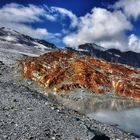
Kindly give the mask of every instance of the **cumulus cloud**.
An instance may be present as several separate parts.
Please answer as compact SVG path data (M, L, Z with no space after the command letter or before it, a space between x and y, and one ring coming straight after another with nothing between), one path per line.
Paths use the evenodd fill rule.
M140 53L140 38L133 34L129 36L128 46L130 50Z
M33 37L43 39L50 39L55 42L60 42L60 38L64 36L63 41L67 46L72 47L76 47L81 44L88 43L95 43L107 49L112 48L120 49L122 51L133 50L131 51L140 52L140 38L133 34L129 36L125 32L133 29L133 26L130 21L128 17L132 17L136 19L139 17L140 13L139 6L139 0L135 0L135 3L130 0L120 0L119 2L115 3L114 7L115 9L111 11L103 8L93 8L91 12L86 14L86 15L81 17L77 17L73 12L68 10L64 8L56 7L50 7L50 8L45 5L41 6L30 5L24 6L19 4L13 3L4 5L0 10L0 26L4 26L7 27L12 28L24 34L27 34ZM64 23L68 17L70 21L70 25L67 25L67 29L64 25L59 33L51 33L45 28L35 27L30 26L35 23L44 22L49 20L51 22ZM62 22L58 21L62 20Z
M49 21L54 22L56 21L56 17L52 15L48 14L45 15L45 16Z
M71 11L64 8L56 7L52 7L48 8L47 6L47 8L49 12L47 15L48 16L50 16L55 22L56 20L57 19L64 18L68 17L70 20L70 26L71 28L75 28L76 27L78 23L78 19L76 15Z
M127 16L128 17L134 17L132 18L137 19L140 15L140 0L119 0L118 3L117 1L113 7L117 9L121 8L123 11Z
M19 4L14 3L10 3L3 6L0 10L0 26L8 27L18 31L24 34L26 34L36 38L55 38L55 34L50 33L46 28L33 28L30 24L34 23L43 22L45 20L53 20L52 17L46 16L47 15L47 11L42 7L29 4L28 6L24 6Z
M130 30L132 29L132 25L131 24L127 19L124 14L120 11L116 11L112 12L102 8L95 8L93 9L92 9L91 13L87 13L85 16L81 17L80 18L78 25L78 29L76 32L72 33L64 38L63 40L65 44L71 47L75 47L81 44L86 43L93 42L101 45L104 47L108 48L113 47L118 48L122 50L127 49L121 46L123 45L120 44L127 44L125 43L126 39L125 32L126 30ZM113 41L114 43L114 44L112 43Z
M119 35L115 36L117 37L112 37L106 40L102 39L100 41L94 42L96 43L100 46L104 47L104 48L108 49L112 48L121 50L122 51L128 51L129 50L128 45L128 38L125 34L121 34Z
M7 27L12 28L24 34L27 34L33 37L37 38L54 39L59 40L56 38L59 38L63 35L61 34L62 33L65 34L69 32L69 30L67 29L62 28L62 32L60 33L51 33L45 28L35 28L31 26L34 23L45 22L46 20L52 22L58 22L58 24L61 16L62 20L65 20L65 18L69 18L70 20L70 25L67 25L71 28L75 28L76 27L78 23L78 19L75 14L68 10L64 8L56 7L47 7L47 5L39 6L34 5L30 4L26 6L20 4L14 3L4 5L1 9L0 7L0 26L4 26Z
M40 7L34 6L36 5L32 5L24 6L19 4L13 3L9 4L7 4L0 9L0 21L3 22L16 22L25 23L36 22L41 21L41 20L40 16L43 16L45 14L45 10Z
M35 28L37 29L30 27L32 26L27 26L23 24L15 23L6 23L4 24L0 22L0 27L2 27L2 26L10 28L15 30L18 31L23 34L28 35L35 38L41 38L39 39L46 37L47 35L48 37L50 33L46 30L48 29L40 28ZM45 31L42 31L43 30Z

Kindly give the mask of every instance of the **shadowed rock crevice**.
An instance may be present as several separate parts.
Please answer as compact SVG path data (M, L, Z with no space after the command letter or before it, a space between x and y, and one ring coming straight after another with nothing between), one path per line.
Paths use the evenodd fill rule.
M96 136L91 139L92 140L110 140L110 138L104 135L94 135Z

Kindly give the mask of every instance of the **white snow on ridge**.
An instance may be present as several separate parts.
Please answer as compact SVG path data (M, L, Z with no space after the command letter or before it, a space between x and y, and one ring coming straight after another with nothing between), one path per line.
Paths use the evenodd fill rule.
M13 36L5 36L2 38L8 41L12 41L16 42L18 40Z
M42 44L35 42L32 43L36 45L34 47L41 50L41 51L45 51L45 49L51 49L49 48L48 48Z
M12 53L25 55L35 57L37 57L41 54L35 54L27 52L20 51L11 49L0 49L1 52L7 52Z
M114 54L116 57L122 57L120 55Z
M32 38L29 36L24 35L17 32L13 30L8 28L3 27L1 28L0 29L0 61L2 61L7 64L14 64L16 61L26 57L26 56L37 57L39 57L38 56L51 51L52 51L54 46L52 43L52 48L50 43L43 41ZM45 43L45 45L41 44L44 43Z

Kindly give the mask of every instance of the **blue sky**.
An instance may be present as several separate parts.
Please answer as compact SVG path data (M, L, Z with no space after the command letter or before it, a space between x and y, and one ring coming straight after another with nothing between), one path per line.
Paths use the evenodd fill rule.
M88 43L95 43L102 46L107 49L110 48L115 48L124 51L131 50L136 52L140 52L140 6L140 0L0 0L0 27L2 26L9 27L20 32L31 36L37 38L44 39L55 44L60 47L64 47L67 46L72 47L76 47L81 44Z

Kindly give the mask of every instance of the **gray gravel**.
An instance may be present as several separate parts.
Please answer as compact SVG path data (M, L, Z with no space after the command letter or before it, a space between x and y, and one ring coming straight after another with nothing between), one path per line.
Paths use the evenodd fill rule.
M17 69L14 68L18 66L7 66L0 62L0 140L59 140L91 140L104 139L109 140L107 139L116 140L133 140L137 138L128 134L112 126L107 125L90 119L83 115L77 113L77 112L67 109L55 101L50 99L46 97L41 94L41 90L35 87L35 85L28 81L22 79L18 74L19 73Z

